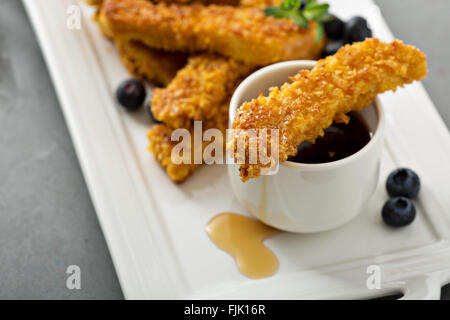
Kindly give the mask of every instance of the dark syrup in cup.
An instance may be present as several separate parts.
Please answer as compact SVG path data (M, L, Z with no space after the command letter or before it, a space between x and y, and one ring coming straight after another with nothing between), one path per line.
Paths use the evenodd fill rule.
M326 163L340 160L352 155L360 150L370 141L372 134L364 120L357 112L352 112L348 114L350 121L348 124L340 123L334 123L324 131L324 136L317 138L314 144L306 141L299 145L297 155L287 159L293 162L311 164Z

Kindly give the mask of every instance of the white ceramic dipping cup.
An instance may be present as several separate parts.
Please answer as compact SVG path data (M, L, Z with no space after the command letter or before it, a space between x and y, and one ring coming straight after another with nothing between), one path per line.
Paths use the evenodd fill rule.
M244 182L240 181L238 166L234 164L228 165L228 172L233 192L241 204L254 216L266 224L282 230L301 233L319 232L336 228L348 222L362 212L364 208L375 189L378 181L385 122L385 118L381 104L377 97L372 105L359 112L372 133L372 137L368 144L359 151L348 157L334 162L315 164L304 164L287 161L280 163L277 174L264 176ZM310 69L315 65L316 61L289 61L271 65L257 71L244 80L235 92L231 100L229 113L230 129L238 108L245 102L257 97L261 91L266 95L270 87L279 86L288 81L288 77L296 74L299 70Z

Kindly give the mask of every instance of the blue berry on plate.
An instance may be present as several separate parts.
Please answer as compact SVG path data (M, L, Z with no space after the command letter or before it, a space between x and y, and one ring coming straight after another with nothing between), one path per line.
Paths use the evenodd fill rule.
M367 20L361 17L357 16L352 18L345 23L343 30L343 38L346 43L351 43L360 41L364 41L367 37L368 38L372 37L372 31L367 24Z
M343 38L343 32L345 23L340 19L334 15L329 14L324 20L323 24L326 34L328 38L337 40Z
M300 5L299 10L302 11L306 8L306 2L308 1L304 0L301 0L301 4Z
M324 57L331 55L334 55L339 49L345 45L344 41L340 40L335 40L327 43L324 49L323 54Z
M135 79L128 79L121 83L118 88L116 93L119 103L126 109L130 111L136 110L140 108L143 104L145 100L146 96L146 91L145 87L142 82Z
M146 104L146 108L145 108L147 112L150 117L151 121L154 123L159 124L164 123L156 119L151 109L151 101L150 101Z
M387 201L383 207L382 212L382 217L385 223L393 227L402 227L408 225L414 221L416 215L416 211L414 205L411 200L405 197L396 197Z
M415 172L410 169L406 168L400 168L393 171L388 177L386 183L386 187L388 194L392 197L403 196L412 199L416 198L419 192L420 188L420 180L418 176Z

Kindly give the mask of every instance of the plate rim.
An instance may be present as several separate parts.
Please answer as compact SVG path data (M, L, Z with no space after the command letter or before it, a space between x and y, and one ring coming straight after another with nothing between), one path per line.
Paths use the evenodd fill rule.
M67 48L56 45L52 40L55 32L50 29L50 23L65 23L65 16L58 17L52 16L53 22L46 18L52 10L45 12L44 7L51 3L56 9L63 10L69 5L81 5L75 0L47 0L45 5L36 0L22 0L35 30L63 111L87 185L95 207L124 295L128 299L195 298L208 298L219 299L236 296L236 292L226 290L216 295L193 292L183 279L181 267L167 267L176 264L176 257L162 253L160 246L155 239L164 237L163 233L147 221L147 215L133 213L135 231L145 226L152 230L144 235L134 234L138 239L130 239L129 233L121 228L123 217L120 213L125 205L116 203L117 188L104 189L105 181L113 180L122 181L136 190L136 194L125 201L134 208L143 212L154 209L154 204L145 203L150 196L142 193L143 188L137 187L134 180L138 172L129 165L129 156L125 154L115 163L128 172L127 177L110 177L107 169L102 167L102 161L91 142L90 131L77 107L80 97L71 90L74 80L69 78L74 74L66 72L60 57L67 53ZM436 298L436 286L450 280L450 247L447 230L437 230L441 240L428 246L402 251L410 253L411 257L388 255L383 257L387 279L383 284L390 290L399 289L403 290L406 296L418 296ZM102 72L95 63L96 58L86 34L74 31L64 30L67 45L74 40L67 34L71 32L75 34L79 54L84 56L89 65L78 69L77 80L86 79L85 70L90 72L90 82L97 91L95 95L96 102L103 107L98 109L98 115L104 117L105 136L114 137L109 147L121 154L126 147L127 137L118 111L104 107L103 101L110 99L110 88L106 88L102 80ZM440 139L450 146L450 137L443 137L448 131L421 84L414 84L416 93L434 109L435 129L441 132ZM138 258L132 247L137 243L146 248L158 261L152 262L151 272L144 272L140 266L144 261ZM352 297L368 297L369 292L357 290L350 282L334 288L340 292L335 298ZM358 262L345 262L323 271L338 274L343 271L358 268L365 259L358 259ZM328 297L317 292L324 289L319 286L303 298ZM310 271L302 271L292 278L306 277ZM143 283L150 280L157 290L151 290ZM434 284L431 288L426 285L428 279L433 279ZM242 295L250 294L256 289L251 289L247 292L241 291ZM261 280L255 287L260 291ZM293 281L289 277L285 277L288 282ZM159 222L156 213L154 221ZM72 49L77 50L72 42ZM91 99L95 93L90 93Z

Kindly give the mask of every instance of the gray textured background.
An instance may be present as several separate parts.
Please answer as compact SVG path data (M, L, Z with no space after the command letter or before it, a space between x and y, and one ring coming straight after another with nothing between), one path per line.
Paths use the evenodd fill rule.
M22 298L33 299L119 299L123 298L105 241L101 231L50 79L34 34L20 0L0 0L0 299ZM448 40L450 0L376 0L396 36L425 50L429 57L430 75L424 82L427 89L445 121L450 125L450 110L447 106L446 95L449 91L450 75L450 46ZM66 268L72 264L80 265L82 272L82 289L70 291L65 288ZM450 300L450 288L442 294Z

